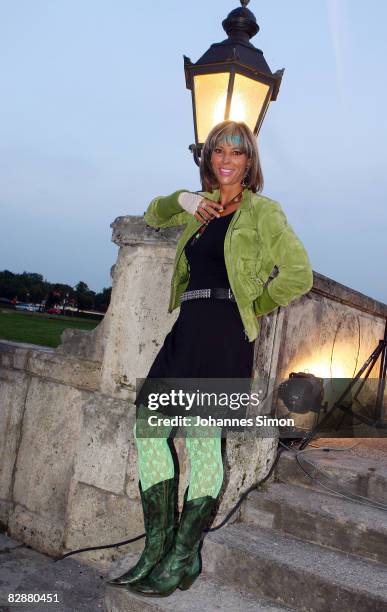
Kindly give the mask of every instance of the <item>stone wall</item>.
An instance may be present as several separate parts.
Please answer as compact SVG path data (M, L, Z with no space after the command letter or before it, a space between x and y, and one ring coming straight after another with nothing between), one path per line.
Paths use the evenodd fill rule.
M135 411L133 403L136 379L145 375L178 313L167 314L170 279L178 229L156 231L145 226L141 217L123 217L113 223L113 240L120 247L117 262L112 270L113 287L110 307L104 319L93 332L66 330L57 349L0 341L0 521L12 536L40 551L55 555L77 548L121 541L144 532L138 485L137 456L132 433ZM348 375L376 345L383 332L387 306L315 273L313 290L307 295L261 319L261 332L255 347L254 377L260 380L268 397L274 381L295 369L311 368L316 375L335 361ZM219 509L214 525L218 524L246 489L267 474L275 458L278 443L275 435L259 439L228 438L223 447L225 474ZM179 493L180 506L189 475L184 439L175 439L176 465L180 470ZM140 550L144 544L141 540L125 548L82 554L89 561L101 562L130 550Z

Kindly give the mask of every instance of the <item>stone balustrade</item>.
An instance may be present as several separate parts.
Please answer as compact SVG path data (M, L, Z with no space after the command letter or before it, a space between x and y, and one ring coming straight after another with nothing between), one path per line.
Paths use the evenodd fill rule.
M141 217L129 216L116 219L113 224L113 240L119 247L118 259L112 270L112 293L110 306L102 322L91 332L68 329L63 333L61 345L56 350L0 340L0 522L12 536L41 551L55 556L72 549L121 541L143 532L142 514L138 486L137 455L132 432L135 414L134 400L136 379L145 375L178 314L177 310L168 315L169 290L175 247L181 228L156 231L146 226ZM255 345L254 378L262 382L268 399L274 382L287 377L290 372L308 369L319 375L323 371L335 377L335 366L346 377L369 355L383 334L387 306L314 272L314 287L308 294L262 319L260 335ZM278 443L275 434L260 438L246 438L237 434L223 441L225 476L219 509L214 525L220 522L244 491L267 474L275 458ZM179 491L180 507L188 478L189 470L183 438L176 438L175 447L180 473ZM144 544L142 540L119 549L82 554L88 562L102 563L129 550L140 550ZM301 415L299 425L307 427L310 416ZM275 397L268 410L278 408Z

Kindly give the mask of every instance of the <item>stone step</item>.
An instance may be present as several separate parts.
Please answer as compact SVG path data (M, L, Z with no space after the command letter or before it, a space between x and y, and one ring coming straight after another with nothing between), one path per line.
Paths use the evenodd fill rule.
M281 483L272 483L266 492L255 491L251 492L242 507L241 520L245 523L266 529L274 529L307 541L312 542L338 550L358 555L387 564L387 512L332 495L298 486Z
M332 451L328 452L318 449L313 449L304 454L306 459L316 464L315 468L309 464L304 464L307 471L329 487L347 491L387 505L387 464L373 459L356 456L347 451ZM275 473L275 479L285 483L291 483L322 491L323 487L306 475L296 461L294 452L285 450L281 455Z
M104 578L99 569L88 566L70 557L60 561L56 562L51 558L34 550L0 532L0 612L103 612L104 608L105 587ZM40 595L51 594L53 602L43 601L32 603L24 602L19 604L9 601L10 595L15 593L36 594Z
M359 612L385 612L387 608L387 569L386 565L322 547L273 530L265 530L240 524L236 524L206 535L202 552L205 575L219 578L230 587L241 588L273 601L309 612L326 612L330 610L355 610Z
M171 595L167 597L146 597L132 593L124 589L107 585L105 597L106 612L122 612L126 610L133 612L163 612L168 611L183 612L212 612L217 610L224 612L292 612L293 608L265 600L256 594L246 592L242 586L236 588L206 575L201 574L188 591L177 590ZM136 562L138 555L129 555L125 557L126 563L121 565L122 569ZM120 575L116 571L110 575Z
M122 612L126 610L133 612L163 612L167 611L184 612L212 612L218 610L222 612L294 612L294 609L266 601L252 594L231 588L221 583L201 575L187 592L178 589L171 595L167 597L144 597L116 587L107 587L105 598L106 612Z

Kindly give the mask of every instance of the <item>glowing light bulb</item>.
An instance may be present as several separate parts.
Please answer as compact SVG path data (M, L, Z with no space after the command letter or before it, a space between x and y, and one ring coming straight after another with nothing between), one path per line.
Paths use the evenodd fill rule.
M230 112L230 119L236 121L246 121L247 115L245 105L242 96L238 93L234 93L232 100Z
M226 96L225 94L220 96L214 106L213 111L213 123L214 125L219 123L223 121L224 120L224 116L226 103Z

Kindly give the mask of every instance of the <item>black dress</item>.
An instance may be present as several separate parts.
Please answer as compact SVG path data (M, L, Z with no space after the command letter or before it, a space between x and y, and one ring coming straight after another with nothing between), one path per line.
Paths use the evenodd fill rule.
M249 379L252 373L254 349L254 342L248 341L236 302L230 300L201 298L182 302L179 315L171 330L166 336L164 342L147 375L147 379L182 378L225 378ZM226 232L234 213L221 217L212 219L199 239L192 238L185 247L185 253L188 261L190 273L189 283L186 290L213 288L226 288L230 287L224 259L224 241Z

